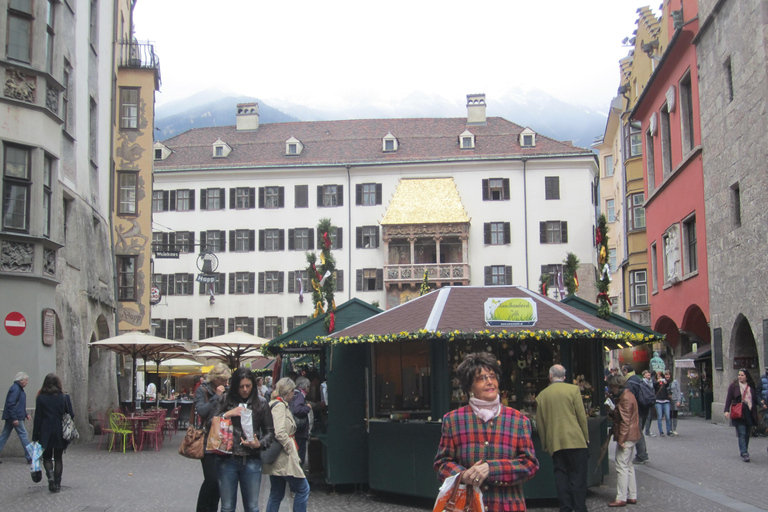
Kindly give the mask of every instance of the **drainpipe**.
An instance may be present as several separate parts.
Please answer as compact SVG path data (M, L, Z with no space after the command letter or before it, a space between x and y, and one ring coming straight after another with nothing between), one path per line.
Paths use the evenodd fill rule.
M351 237L353 226L352 227L351 210L351 176L350 172L351 166L346 164L347 176L348 180L347 182L348 198L347 202L348 206L348 241L347 245L348 249L348 253L349 269L347 273L348 284L346 290L348 290L349 297L351 298L351 277L353 273L352 268L352 252Z
M525 274L526 278L525 285L529 290L529 266L528 243L528 234L527 211L527 195L526 174L526 170L527 158L522 158L523 166L523 178L524 184L523 188L524 194L524 229L525 251Z

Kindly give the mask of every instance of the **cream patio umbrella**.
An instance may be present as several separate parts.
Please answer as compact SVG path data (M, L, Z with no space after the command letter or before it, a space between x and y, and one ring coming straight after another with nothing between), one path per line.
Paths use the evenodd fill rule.
M232 369L240 367L241 361L249 357L261 356L260 347L268 342L269 340L241 331L234 331L226 334L198 341L199 349L192 352L197 354L208 352L214 354L220 354L209 356L224 360Z
M131 399L134 403L136 399L136 383L137 361L139 357L146 359L151 358L157 354L168 351L183 344L183 343L154 336L137 331L132 331L117 336L89 343L90 347L105 348L118 354L131 355L133 363L132 376L132 388Z

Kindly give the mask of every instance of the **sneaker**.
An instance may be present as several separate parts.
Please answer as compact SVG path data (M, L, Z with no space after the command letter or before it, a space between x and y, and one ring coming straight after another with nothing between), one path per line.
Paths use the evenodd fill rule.
M662 431L659 435L659 437L665 437L665 435Z
M747 463L751 462L750 461L750 458L748 454L744 454L743 456L742 454L742 460Z
M674 435L671 431L669 433L668 431L666 435L670 437Z
M633 464L637 465L641 465L646 464L647 460L643 460L635 457L632 462Z
M653 433L649 433L651 432L647 433L646 432L646 436L651 437L655 437L657 436Z
M677 436L679 435L677 431L672 431L672 435Z

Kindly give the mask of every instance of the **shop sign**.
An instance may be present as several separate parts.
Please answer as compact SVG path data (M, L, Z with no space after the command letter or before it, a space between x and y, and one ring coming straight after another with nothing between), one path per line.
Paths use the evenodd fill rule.
M534 326L537 321L537 304L532 298L488 298L484 305L486 325L493 327L527 327Z
M636 347L632 349L633 362L641 362L646 363L650 361L650 355L648 350L644 347Z
M154 256L158 259L179 259L180 252L176 251L156 251Z
M161 293L159 287L155 286L152 286L150 290L150 304L153 305L160 303L161 299Z
M217 276L213 275L202 274L198 274L196 280L197 282L206 283L215 283L217 280Z
M17 312L10 312L5 318L4 325L6 330L10 335L15 336L19 336L25 331L26 327L26 319L21 313Z

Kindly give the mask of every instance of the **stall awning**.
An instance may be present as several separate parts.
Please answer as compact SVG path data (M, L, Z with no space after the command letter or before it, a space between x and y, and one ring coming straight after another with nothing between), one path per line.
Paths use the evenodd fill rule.
M680 358L675 360L675 366L681 368L695 368L695 363L702 360L707 359L711 357L711 343L698 348L698 350L684 355Z

